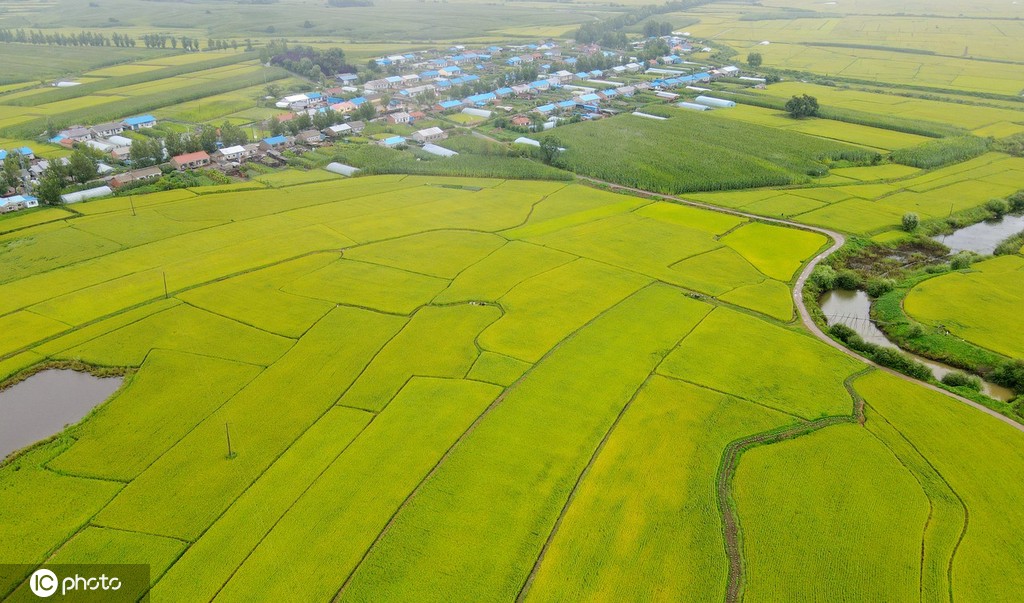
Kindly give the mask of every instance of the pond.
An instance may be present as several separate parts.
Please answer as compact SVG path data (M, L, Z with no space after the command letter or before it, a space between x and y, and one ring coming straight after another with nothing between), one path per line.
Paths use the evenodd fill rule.
M949 235L939 235L932 238L946 245L954 253L962 251L971 251L983 255L991 255L999 243L1007 238L1024 230L1024 215L1006 215L1000 219L985 221L960 229Z
M87 373L68 370L51 369L42 371L17 384L0 392L0 459L15 451L47 438L62 431L65 426L76 423L88 414L92 409L106 400L122 385L123 377L97 377Z
M889 340L870 318L870 298L865 291L832 290L821 297L820 306L825 315L829 325L841 323L856 331L865 341L889 348L900 349L895 343ZM904 351L903 352L915 360L929 367L938 381L947 374L959 370L950 366ZM982 392L995 399L1005 401L1013 399L1015 395L1013 390L982 380Z

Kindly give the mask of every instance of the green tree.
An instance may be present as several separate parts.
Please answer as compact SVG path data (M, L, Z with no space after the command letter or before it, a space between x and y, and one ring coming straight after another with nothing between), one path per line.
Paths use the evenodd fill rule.
M216 129L211 126L208 126L201 129L198 137L198 141L200 149L209 153L214 153L217 149L217 134Z
M542 161L548 165L553 165L553 164L559 153L561 144L559 140L552 136L547 136L541 141L540 152Z
M801 118L816 116L819 110L819 105L816 98L805 94L799 96L795 95L785 104L785 110L794 118L800 119Z
M3 162L2 169L0 172L0 194L10 188L17 188L20 182L20 155L17 151L8 153Z
M904 231L909 232L913 232L918 228L919 224L919 216L915 213L909 212L904 214L902 218L902 227Z
M69 156L69 169L71 177L76 181L80 183L85 183L97 177L98 172L97 165L91 157L81 149L77 149Z
M231 146L247 144L249 142L249 138L245 131L240 126L232 124L226 120L220 128L221 140L224 146Z
M757 52L748 53L747 62L751 67L756 69L762 65L763 59L761 53Z
M58 205L62 204L61 193L64 186L64 176L62 168L57 161L51 161L49 165L42 173L39 184L35 188L35 195L41 203L48 205Z

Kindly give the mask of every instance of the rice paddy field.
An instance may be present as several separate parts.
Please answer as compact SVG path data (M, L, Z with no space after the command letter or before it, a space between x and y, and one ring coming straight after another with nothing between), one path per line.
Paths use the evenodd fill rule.
M172 60L179 57L164 57L97 70L80 79L83 85L70 88L39 87L0 94L0 130L14 136L30 137L38 135L49 125L69 125L75 123L96 123L146 112L156 113L159 119L174 119L195 123L224 118L231 114L254 109L268 81L284 80L282 84L295 83L282 69L261 67L250 55L231 51L185 55L188 61ZM241 123L252 123L252 118L235 120Z
M15 229L0 221L0 325L0 379L45 363L70 361L131 370L121 389L83 421L0 464L0 562L137 562L151 566L151 600L571 600L602 598L720 600L738 584L747 600L794 600L825 592L868 598L951 590L973 600L1016 591L1012 560L1024 552L1024 535L1002 516L1017 513L1020 480L975 477L976 466L1013 475L1024 435L981 413L881 373L874 373L795 326L790 287L802 264L829 243L822 235L675 204L620 195L561 181L527 181L392 175L312 181L283 173L258 190L200 189L135 196L135 216L123 197L25 214ZM0 595L25 592L27 574L9 568L0 573ZM993 443L968 456L949 434ZM735 510L740 532L723 531L723 504ZM761 442L730 463L726 452L747 441ZM776 442L768 435L794 429L809 435ZM867 422L858 421L855 393L867 400ZM233 456L227 457L224 424L230 425ZM744 562L738 575L728 569L738 553Z
M980 157L941 168L926 171L895 164L836 169L812 187L766 188L749 191L703 193L689 194L688 198L768 216L786 218L809 224L862 235L876 234L897 228L903 215L908 212L916 213L923 218L942 218L959 211L979 206L993 198L1003 198L1024 187L1024 159L999 153L986 153Z
M927 280L914 287L903 302L906 312L919 321L932 325L941 325L958 337L982 347L1015 358L1024 358L1024 344L1019 336L1024 325L1019 309L1024 298L1024 258L1020 255L1006 255L974 264L969 271L951 273Z

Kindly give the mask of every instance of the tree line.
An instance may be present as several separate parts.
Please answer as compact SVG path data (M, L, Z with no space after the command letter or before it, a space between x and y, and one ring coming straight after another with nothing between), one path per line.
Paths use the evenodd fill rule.
M184 51L202 51L201 39L185 36L177 37L158 33L144 34L136 38L116 31L108 36L102 33L83 31L77 34L45 33L41 30L0 29L0 42L22 43L27 44L79 47L83 46L102 47L135 48L140 40L145 48L169 48L176 49L180 46ZM248 38L241 43L237 40L229 40L208 38L205 50L217 50L238 49L242 44L247 52L254 49L252 41Z

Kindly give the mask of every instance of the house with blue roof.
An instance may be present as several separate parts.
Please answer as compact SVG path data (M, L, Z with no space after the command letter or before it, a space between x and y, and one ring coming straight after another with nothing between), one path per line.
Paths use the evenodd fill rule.
M448 100L446 101L441 101L437 106L442 110L447 110L454 109L460 107L465 103L459 100Z
M562 109L571 108L576 104L574 100L567 100L556 103L558 108Z
M439 76L439 71L435 70L429 70L423 72L419 74L421 79L435 78Z
M390 59L386 58L379 58L374 61L379 65L382 66L389 66L393 64L393 63Z
M502 87L495 90L494 93L496 96L501 97L511 96L515 92L509 87Z
M529 88L539 90L545 90L550 89L551 85L547 80L539 80L528 84Z
M450 77L455 76L462 73L462 69L457 66L448 66L439 70L439 74L446 77Z
M151 128L155 126L157 122L156 118L151 115L147 114L139 116L127 118L123 122L126 127L134 131L144 128Z
M390 84L398 84L403 82L403 78L400 76L389 76L383 79L389 83Z
M354 82L358 80L358 75L351 73L345 73L343 74L338 74L336 77L338 80L344 83Z
M578 101L584 103L596 103L601 100L600 96L594 93L589 93L583 95L579 97Z
M517 66L521 64L522 63L522 59L518 56L513 56L506 60L506 63L511 66Z
M539 106L535 108L536 111L541 113L546 114L550 113L554 111L556 107L554 104L544 104L546 105Z
M307 92L306 95L307 99L312 100L319 100L322 98L322 94L318 92Z
M484 105L497 99L496 93L491 92L472 95L464 100L469 104Z
M0 214L23 209L37 207L39 204L36 197L24 195L15 195L10 197L0 198Z
M430 63L438 67L443 67L448 65L448 61L447 60L442 58L437 58L439 59L434 59L430 61Z
M488 51L492 53L498 53L502 51L502 47L493 46L491 46L487 48Z
M451 81L446 79L440 79L435 82L435 85L439 88L449 88L453 85Z
M0 150L0 161L3 161L7 157L9 153L16 153L20 155L24 158L30 160L35 159L35 155L31 148L26 146L10 150L11 151L4 150Z
M365 97L359 96L360 97L355 97L349 100L352 104L358 106L368 101Z
M592 77L601 77L604 73L600 70L595 69L589 72L589 76Z
M282 149L288 146L289 142L288 138L282 135L275 136L263 139L259 144L260 149L265 151Z

